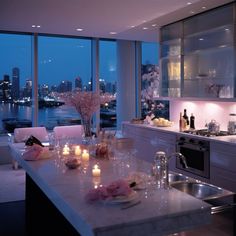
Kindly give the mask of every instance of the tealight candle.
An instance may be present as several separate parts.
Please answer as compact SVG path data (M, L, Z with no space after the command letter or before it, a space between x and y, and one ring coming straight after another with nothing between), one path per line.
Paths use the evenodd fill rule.
M82 155L82 161L89 161L89 154L87 150L85 149L84 148Z
M62 154L65 155L69 155L70 153L70 149L66 143L64 147L63 146L63 150Z
M101 175L101 171L98 165L94 165L93 170L92 168L92 173L93 177L99 177Z
M75 154L76 156L80 156L81 154L81 149L79 145L78 144L75 148Z

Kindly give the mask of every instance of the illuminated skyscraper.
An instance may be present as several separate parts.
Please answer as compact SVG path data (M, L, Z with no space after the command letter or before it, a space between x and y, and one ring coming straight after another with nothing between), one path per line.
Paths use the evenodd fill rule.
M20 95L20 73L19 68L15 67L14 69L13 67L12 74L12 84L11 93L12 99L18 99Z
M75 89L80 90L81 91L83 86L82 85L82 81L81 77L77 77L75 80Z

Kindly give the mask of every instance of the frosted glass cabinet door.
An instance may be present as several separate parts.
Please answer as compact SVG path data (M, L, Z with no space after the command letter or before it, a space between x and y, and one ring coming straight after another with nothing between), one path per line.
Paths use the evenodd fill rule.
M234 96L234 50L234 38L233 15L233 4L231 4L190 18L184 21L184 37L183 50L184 72L182 96L186 97L221 98L233 98Z
M161 92L162 96L167 97L180 97L181 65L181 40L183 33L183 27L181 22L177 22L166 26L162 28L161 33L161 51L160 55L161 75L162 79L161 88Z

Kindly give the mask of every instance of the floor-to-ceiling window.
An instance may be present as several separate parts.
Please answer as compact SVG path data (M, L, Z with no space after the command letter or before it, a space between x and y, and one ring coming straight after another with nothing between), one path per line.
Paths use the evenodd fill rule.
M80 123L80 116L74 107L67 106L60 97L60 94L76 90L87 91L92 90L92 76L92 58L91 39L85 38L68 37L48 35L38 35L8 34L1 33L0 36L0 48L1 52L0 57L1 61L0 72L0 94L1 108L0 121L4 120L4 124L1 124L1 133L12 132L15 127L19 127L32 126L33 114L34 95L33 91L35 86L38 91L38 108L36 125L40 126L44 126L49 130L58 125L71 125ZM103 101L108 101L101 105L100 120L100 128L116 128L116 83L117 79L116 62L116 41L112 40L99 40L99 83L100 93L103 97ZM37 63L38 71L36 84L34 76L34 58L35 42L37 42ZM4 130L4 125L10 123L14 123L10 130ZM33 41L35 37L38 41Z
M66 104L61 103L59 95L67 92L71 92L75 90L85 91L89 91L92 89L91 82L91 40L89 39L68 38L62 37L57 37L39 36L38 41L38 85L39 101L38 124L43 125L50 129L58 125L71 125L80 123L80 118L78 113L74 107L67 106Z
M32 60L33 55L32 46L32 36L23 34L7 34L1 33L0 36L0 133L13 132L15 127L27 127L32 126L32 110L31 106L32 100L32 73L33 75Z
M159 43L142 42L142 53L141 84L141 114L143 118L147 115L152 113L156 116L161 116L169 119L169 101L159 101L158 98L160 97L159 88L160 84L159 63Z
M99 79L99 83L100 93L108 98L107 102L101 105L100 116L100 127L103 128L115 128L116 126L116 84L117 80L116 61L116 41L100 40L99 43L99 73L100 71Z

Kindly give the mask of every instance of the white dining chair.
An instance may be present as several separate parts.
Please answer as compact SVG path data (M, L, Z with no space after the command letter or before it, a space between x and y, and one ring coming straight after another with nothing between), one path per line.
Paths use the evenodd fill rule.
M28 127L24 128L15 128L14 133L14 140L13 140L15 143L24 142L32 135L41 141L41 142L45 142L49 140L48 133L45 127Z
M56 140L60 140L64 139L65 140L74 139L82 141L83 136L84 132L83 127L82 125L72 125L70 126L55 126L53 130L54 136L54 137Z

